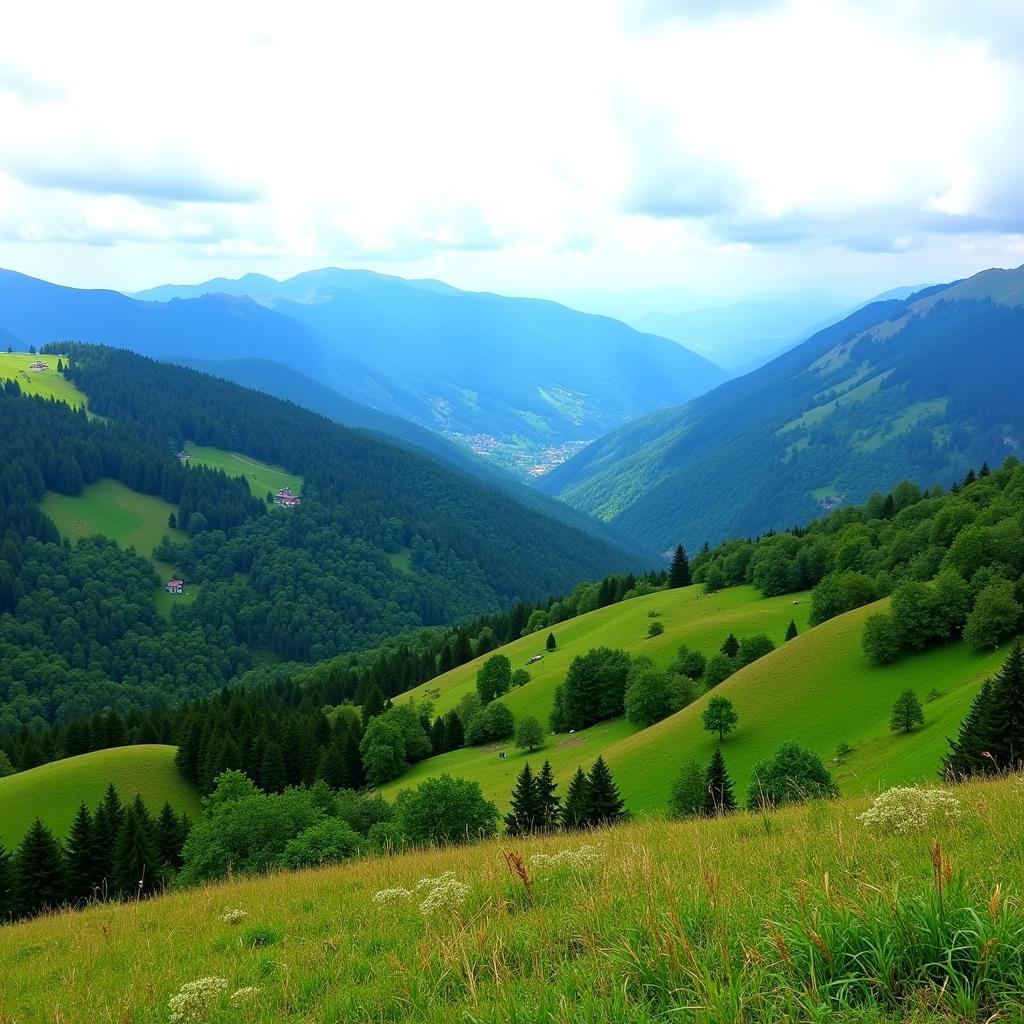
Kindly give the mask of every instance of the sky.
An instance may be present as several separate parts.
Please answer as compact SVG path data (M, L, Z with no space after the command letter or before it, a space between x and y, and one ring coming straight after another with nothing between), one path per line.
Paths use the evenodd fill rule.
M948 280L988 267L1024 264L1024 5L1017 0L553 0L338 3L181 2L170 7L134 2L20 4L6 12L0 40L0 266L67 284L131 290L255 271L281 277L322 266L364 267L403 276L440 278L460 287L565 298L639 292L661 307L767 293L822 293L859 298L902 285Z

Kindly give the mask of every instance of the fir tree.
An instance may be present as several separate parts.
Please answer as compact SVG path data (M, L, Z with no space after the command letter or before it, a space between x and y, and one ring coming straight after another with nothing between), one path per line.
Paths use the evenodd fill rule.
M459 749L463 746L465 741L463 724L458 714L453 710L444 715L445 732L444 747L446 751L450 751Z
M284 760L280 746L275 741L269 741L266 746L260 770L260 785L267 793L279 793L285 789L288 782Z
M548 636L546 640L546 650L550 652L555 650L557 645L556 637L553 632L549 632Z
M362 709L362 717L364 728L371 718L378 716L384 712L386 704L384 695L380 687L375 684L369 688L364 701Z
M131 895L154 891L159 881L159 858L154 836L154 827L151 817L139 798L127 809L114 846L112 887L114 892Z
M796 637L798 633L797 627L794 620L791 620L785 635L785 641L788 641Z
M588 776L587 797L585 805L587 822L592 825L606 825L622 820L625 816L624 804L620 796L618 789L602 756L599 756L594 763Z
M924 726L924 712L920 701L910 688L902 692L893 706L890 723L891 731L910 733L917 726Z
M530 834L534 831L539 814L534 776L527 761L519 774L511 798L510 812L505 817L506 833L511 836Z
M992 690L992 697L984 725L985 747L999 772L1017 771L1024 762L1024 649L1018 641L1013 646L995 678Z
M0 843L0 926L15 914L14 893L14 874L11 856Z
M705 805L705 813L712 817L736 810L737 805L722 753L720 749L716 749L708 768L705 779L706 800Z
M169 803L165 802L155 824L154 839L161 877L164 883L182 866L182 849L189 830L187 816L178 817Z
M540 771L535 778L535 784L537 815L536 825L538 830L548 832L553 831L558 827L560 820L560 799L556 794L557 784L554 779L553 772L549 761L545 760Z
M94 831L95 839L94 850L96 859L93 874L94 883L104 892L109 892L113 871L114 844L124 818L124 809L116 789L111 782L94 816Z
M973 700L968 712L960 726L957 738L950 741L950 751L943 758L942 775L953 782L972 775L984 773L992 770L991 763L981 754L984 747L983 727L990 707L993 685L992 680L985 680L979 692Z
M62 849L52 834L37 817L22 841L14 857L15 905L16 913L22 916L31 916L59 906L65 900L65 881Z
M68 898L73 902L86 901L92 897L97 884L95 873L97 864L96 845L97 839L92 815L84 803L79 807L69 833L65 850Z
M334 737L324 750L319 760L316 774L316 778L324 781L333 789L337 790L348 788L349 783L343 736L339 735Z
M687 554L683 546L679 544L676 549L670 567L668 578L668 588L673 589L689 586L692 581L690 566Z
M735 658L739 650L739 643L734 634L730 633L720 648L721 652L731 659Z
M587 818L587 808L589 785L588 779L582 768L578 767L577 771L570 783L562 809L561 814L563 826L568 829L576 829L585 827L588 823Z

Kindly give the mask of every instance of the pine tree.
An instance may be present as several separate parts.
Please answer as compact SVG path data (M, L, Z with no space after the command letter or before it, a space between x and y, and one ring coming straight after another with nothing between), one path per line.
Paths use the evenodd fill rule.
M734 811L737 805L722 753L720 749L716 749L709 765L705 779L705 788L707 795L705 805L705 813L711 816L715 816Z
M111 782L106 791L103 798L94 815L94 842L95 863L93 873L94 882L104 892L109 891L113 873L114 845L124 817L125 812L115 787Z
M95 872L97 863L96 848L96 838L93 817L84 803L79 807L68 836L65 852L67 876L67 896L72 902L87 901L93 896L97 883Z
M557 784L554 779L553 772L549 761L545 760L540 771L535 778L535 786L537 813L536 829L547 832L554 831L558 827L560 820L560 799L556 794Z
M15 904L16 914L28 917L57 907L65 900L65 881L63 855L60 844L37 817L22 841L14 858Z
M164 884L182 865L182 848L188 832L187 816L178 817L169 803L165 803L155 824L154 840L161 878Z
M13 916L15 911L14 896L14 874L11 856L0 843L0 926Z
M519 774L511 798L510 812L505 817L506 833L511 836L518 836L532 833L535 829L539 814L534 776L527 761Z
M586 818L588 823L595 826L615 823L625 817L624 805L616 785L602 756L599 756L592 766L588 779L586 806Z
M456 633L454 642L452 646L452 661L454 666L458 666L466 663L471 660L473 656L471 645L464 629L459 629Z
M463 746L465 741L463 724L458 714L453 710L447 713L444 717L445 729L444 747L446 751L450 751L459 749Z
M379 686L375 684L369 688L364 701L362 709L362 717L364 728L371 718L381 715L385 709L385 697Z
M269 741L266 746L260 770L260 785L267 793L278 793L283 791L287 784L287 775L283 756L279 745L273 741Z
M739 650L739 643L734 635L731 632L721 646L721 652L731 659L735 658Z
M561 814L563 826L568 829L576 829L585 827L588 823L587 816L587 808L589 785L588 779L582 768L578 767L577 771L570 783L562 809Z
M796 637L798 633L797 627L794 620L791 620L785 635L785 641L788 641Z
M984 723L985 750L990 754L996 768L1000 772L1017 771L1024 762L1024 650L1019 641L1014 644L994 680L989 710Z
M446 732L444 717L439 714L433 721L430 728L431 750L434 755L446 752L445 740Z
M679 544L676 549L670 567L668 578L668 588L673 589L689 586L692 581L690 566L687 554L683 546Z
M127 809L114 846L114 862L112 884L113 891L127 895L152 891L157 887L160 876L160 861L154 837L155 830L151 817L139 798Z
M983 729L991 704L993 684L991 680L985 680L979 692L974 699L959 729L957 739L949 741L951 750L943 757L942 775L953 782L972 775L985 773L992 770L991 762L981 754L985 744Z
M557 645L556 637L553 632L549 632L548 636L546 640L546 650L550 652L555 650Z

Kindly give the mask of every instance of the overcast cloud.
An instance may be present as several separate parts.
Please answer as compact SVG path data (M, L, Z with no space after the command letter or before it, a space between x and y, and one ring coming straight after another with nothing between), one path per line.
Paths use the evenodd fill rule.
M817 288L857 297L905 283L959 277L987 266L1024 263L1024 173L1018 151L1024 132L1024 5L1013 0L740 0L711 4L699 0L466 2L345 4L185 3L172 12L140 4L73 4L23 5L6 13L0 41L0 265L71 284L132 288L243 272L259 259L261 272L285 275L329 263L443 278L464 287L542 294L677 287L714 296Z

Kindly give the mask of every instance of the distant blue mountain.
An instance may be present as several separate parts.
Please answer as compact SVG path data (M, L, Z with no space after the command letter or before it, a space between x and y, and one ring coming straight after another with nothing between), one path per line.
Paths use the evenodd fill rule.
M635 330L611 318L577 312L553 302L462 291L436 281L408 281L364 271L327 269L301 274L283 282L253 273L237 280L218 279L196 286L162 286L135 296L168 305L223 296L245 297L312 330L318 338L329 340L327 350L318 361L298 363L287 351L276 357L351 398L467 442L475 438L478 447L510 457L522 445L532 458L559 458L561 448L588 441L637 416L688 400L709 390L727 377L721 369L672 341ZM225 358L215 348L205 358ZM352 373L353 362L363 371Z

